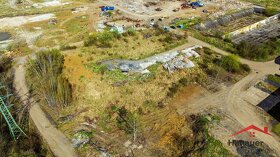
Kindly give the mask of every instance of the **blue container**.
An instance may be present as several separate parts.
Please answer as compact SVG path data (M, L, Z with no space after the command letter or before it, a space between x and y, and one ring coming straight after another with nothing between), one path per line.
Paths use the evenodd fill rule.
M102 12L103 11L107 11L110 10L111 11L115 10L115 7L113 6L105 6L101 7Z

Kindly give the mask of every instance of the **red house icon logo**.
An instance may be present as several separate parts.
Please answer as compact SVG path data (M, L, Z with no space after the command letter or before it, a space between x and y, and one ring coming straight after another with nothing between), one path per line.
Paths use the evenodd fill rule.
M234 134L231 135L231 137L235 136L244 132L248 132L249 131L250 135L250 137L254 138L255 136L255 131L257 131L271 136L273 135L268 132L268 127L264 127L264 128L263 130L253 125L251 125L239 131ZM252 131L249 130L254 130Z

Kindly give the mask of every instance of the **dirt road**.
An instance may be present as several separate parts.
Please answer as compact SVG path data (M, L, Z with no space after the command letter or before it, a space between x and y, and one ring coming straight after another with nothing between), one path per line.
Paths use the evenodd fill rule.
M33 103L31 108L30 111L30 117L34 123L40 134L43 138L47 144L54 155L58 157L75 157L77 156L73 148L68 140L63 134L62 132L61 132L51 124L49 120L45 114L37 103ZM14 83L16 91L18 92L21 97L22 100L26 100L29 96L29 94L25 94L29 92L29 91L25 83L25 70L24 66L27 57L22 57L15 59L16 63L14 67L15 73ZM31 102L35 102L33 101L31 100Z
M223 109L225 111L232 117L240 123L243 127L247 127L249 125L255 125L259 127L270 126L257 111L255 104L249 104L246 100L246 92L248 88L255 84L267 74L273 74L279 72L278 67L273 61L265 62L257 62L251 61L244 59L240 59L241 63L247 64L251 67L252 71L250 74L232 86L224 89L217 93L211 94L207 96L189 104L182 108L179 108L178 111L181 115L187 111L190 111L194 113L198 113L208 108L214 107ZM268 136L264 134L256 134L256 137L265 143L276 152L279 157L280 155L280 144L279 139L276 135L272 136ZM203 46L211 49L223 55L231 54L215 47L204 42L189 36L189 42L194 44Z

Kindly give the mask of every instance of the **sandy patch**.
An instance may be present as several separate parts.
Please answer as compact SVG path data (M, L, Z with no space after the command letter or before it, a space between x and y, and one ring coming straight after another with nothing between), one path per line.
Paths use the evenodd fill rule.
M55 15L51 13L47 14L45 14L33 16L22 16L12 17L8 17L0 19L0 24L1 22L0 29L2 29L8 27L18 27L25 24L30 23L43 21L48 20L52 18L55 18Z

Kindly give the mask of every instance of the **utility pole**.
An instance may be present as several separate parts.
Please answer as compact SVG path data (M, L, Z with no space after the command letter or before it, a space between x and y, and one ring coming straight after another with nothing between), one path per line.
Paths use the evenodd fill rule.
M8 108L9 103L8 105L7 101L11 95L12 97L12 94L9 94L8 91L5 86L1 85L1 82L0 85L0 90L4 90L6 93L5 95L1 95L0 93L0 111L9 127L10 133L14 140L17 140L21 134L24 134L26 137L26 134L24 132L18 125L15 121Z

